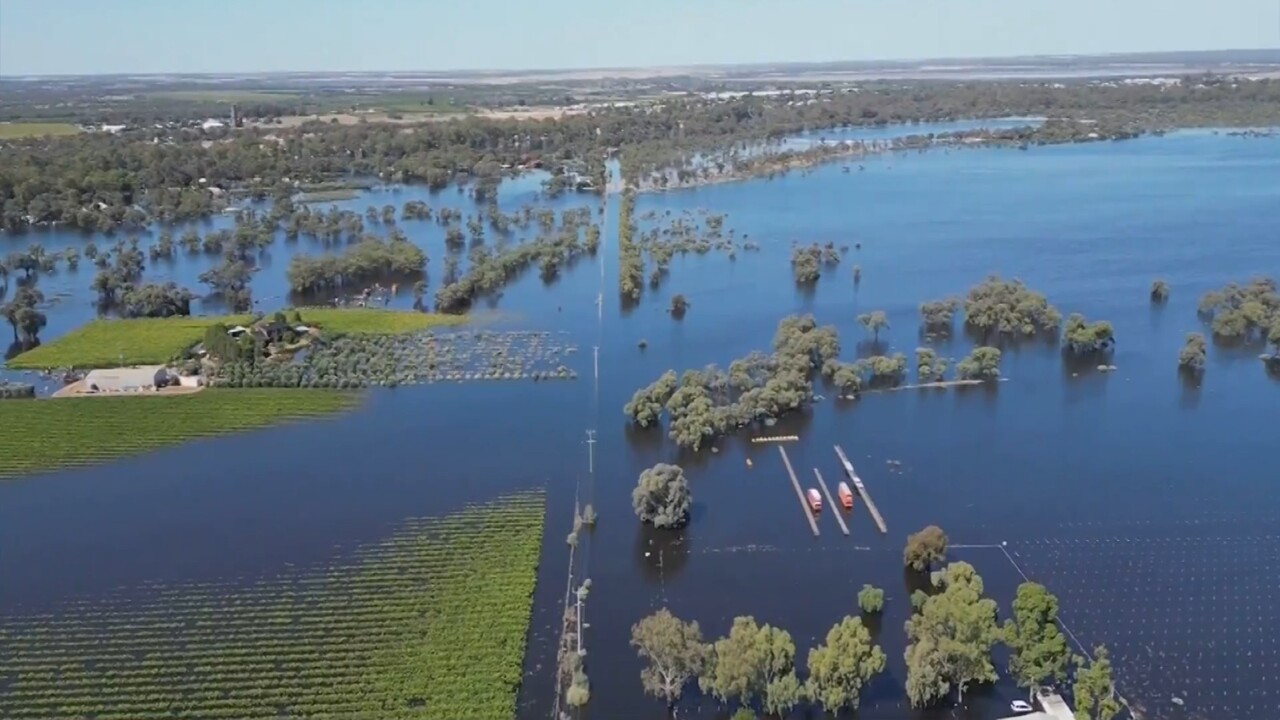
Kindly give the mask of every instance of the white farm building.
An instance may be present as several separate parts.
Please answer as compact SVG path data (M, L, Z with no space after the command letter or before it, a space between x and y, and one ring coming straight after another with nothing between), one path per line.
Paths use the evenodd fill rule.
M164 366L140 366L140 367L93 370L86 374L83 387L86 392L136 392L152 390L164 384L167 377L167 372Z

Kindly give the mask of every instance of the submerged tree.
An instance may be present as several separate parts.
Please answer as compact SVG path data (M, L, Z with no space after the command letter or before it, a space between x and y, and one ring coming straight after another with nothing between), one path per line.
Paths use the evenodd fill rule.
M1066 678L1068 662L1070 655L1066 640L1057 624L1059 600L1040 583L1026 582L1019 585L1013 605L1013 617L1005 622L1003 629L1004 642L1011 648L1009 671L1020 687L1026 687L1032 696L1036 687L1052 680L1060 682Z
M821 252L817 245L810 247L798 247L793 250L791 260L795 282L803 284L809 284L817 281L821 273Z
M634 624L631 633L631 644L647 664L641 672L641 679L646 693L665 700L669 712L679 700L686 685L702 672L708 648L704 645L698 623L682 621L664 608Z
M977 380L994 380L1000 377L1000 364L1002 353L998 348L982 346L973 349L970 354L956 365L956 374L960 379Z
M878 332L882 329L888 329L890 325L887 315L884 311L878 310L858 315L857 322L861 325L869 332L873 332L873 338L878 341Z
M689 306L689 303L683 294L677 294L672 297L671 301L670 312L673 317L678 319L684 316Z
M736 617L728 636L717 640L711 647L707 668L699 680L701 689L726 703L736 701L747 705L757 698L761 698L767 713L783 714L800 701L802 688L794 673L795 646L790 634L784 630L767 625L759 626L751 616Z
M1221 290L1207 293L1202 297L1199 306L1199 313L1211 322L1214 335L1224 339L1245 341L1267 336L1273 319L1280 317L1280 298L1275 281L1269 278L1256 278L1243 287L1232 282Z
M858 604L860 609L865 613L872 614L881 612L884 606L885 596L884 590L868 584L864 584L858 595Z
M643 428L658 422L663 409L677 388L677 378L675 370L668 370L652 384L636 391L632 398L624 407L624 412Z
M638 517L644 522L650 523L659 528L676 528L682 526L688 521L689 511L692 503L690 490L682 469L677 465L659 463L641 473L637 486L633 492L633 506Z
M1178 360L1179 368L1190 373L1199 373L1204 371L1207 363L1207 341L1202 333L1189 333L1183 347L1180 352Z
M190 304L194 294L172 282L162 284L148 284L137 287L128 287L120 297L121 314L126 317L160 317L183 316L190 314Z
M44 301L44 295L40 290L29 286L21 286L15 293L10 302L0 307L0 312L13 328L14 341L28 345L37 342L39 332L47 325L47 316L36 308Z
M1121 711L1121 704L1116 694L1108 650L1103 646L1097 646L1094 651L1094 658L1090 663L1078 656L1074 659L1077 667L1073 691L1077 706L1076 713L1077 720L1112 720Z
M968 563L956 562L948 566L942 576L942 592L927 599L920 613L907 620L906 630L909 641L905 656L908 669L907 686L909 699L913 707L927 706L943 698L952 684L957 687L959 701L963 701L964 690L972 682L994 682L997 678L990 651L1001 635L996 622L996 602L982 597L984 588L982 580Z
M934 349L920 346L916 351L916 362L918 379L922 383L937 382L944 380L947 367L947 361L939 356Z
M1039 332L1051 332L1058 329L1062 319L1059 311L1049 303L1044 295L1030 290L1020 280L1006 281L997 276L992 276L970 290L964 303L966 324L984 333L1031 336Z
M959 300L951 297L944 300L926 302L921 304L919 309L922 317L922 324L925 331L935 333L949 333L952 328L954 316L960 305Z
M918 572L926 571L935 563L945 559L949 543L948 538L939 526L931 525L916 533L909 535L904 552L904 565Z
M1083 315L1074 312L1066 321L1064 335L1064 341L1068 349L1075 354L1084 354L1106 350L1113 346L1115 341L1113 328L1110 322L1105 321L1087 322Z
M886 656L879 646L873 644L870 634L860 618L847 616L828 631L825 644L809 650L808 657L809 678L806 685L806 694L830 713L838 714L843 710L858 710L862 690L871 679L886 668Z
M1166 302L1170 294L1170 288L1166 281L1162 279L1157 279L1152 284L1150 292L1150 298L1153 303L1162 304Z

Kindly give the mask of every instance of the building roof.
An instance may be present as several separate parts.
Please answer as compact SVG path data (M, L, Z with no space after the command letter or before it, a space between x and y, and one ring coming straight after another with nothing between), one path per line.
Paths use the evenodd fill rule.
M158 373L164 371L164 366L157 365L123 368L99 369L88 372L84 378L85 386L96 385L103 388L140 387L154 385Z

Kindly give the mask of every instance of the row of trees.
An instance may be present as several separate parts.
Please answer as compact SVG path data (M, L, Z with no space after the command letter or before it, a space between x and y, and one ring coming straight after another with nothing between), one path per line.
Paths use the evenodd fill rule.
M640 245L636 239L636 225L634 219L635 195L633 190L627 189L622 196L619 219L619 290L622 297L633 302L638 300L643 292L644 274L644 262Z
M807 651L807 678L799 679L796 646L789 632L745 616L736 617L726 636L707 643L697 622L685 621L663 608L632 626L631 643L645 663L640 675L645 691L674 709L690 683L727 706L756 707L771 715L784 716L801 703L810 702L833 714L858 708L867 683L885 670L887 658L859 617L846 616L829 630L823 643ZM983 580L968 563L956 562L935 575L934 587L905 624L907 637L905 690L913 708L937 705L955 690L958 703L971 685L994 682L998 676L992 653L999 643L1009 649L1008 673L1031 695L1041 684L1066 682L1073 657L1058 624L1059 600L1042 585L1028 581L1018 587L1010 618L998 624L996 602L984 596ZM1108 653L1099 646L1092 661L1074 657L1077 716L1083 720L1112 720L1122 708L1115 690Z
M782 715L809 698L831 713L858 709L863 687L886 667L886 655L872 640L860 618L847 616L829 630L824 643L809 650L807 660L808 678L802 682L797 675L796 648L790 633L781 628L758 624L752 616L736 617L727 636L708 643L704 641L698 623L683 621L664 608L633 625L631 643L646 664L640 675L646 692L665 701L669 709L673 709L689 683L696 680L701 690L723 703L750 706L758 702L766 713Z
M1138 130L1174 125L1265 125L1280 97L1280 83L1264 80L1217 84L1206 89L1028 85L992 92L989 84L880 85L862 92L834 92L795 102L784 96L747 96L733 99L671 98L661 102L606 108L546 121L501 120L471 116L448 123L424 123L408 134L397 124L309 125L299 128L243 129L206 148L203 134L152 128L150 124L121 134L87 133L67 138L6 141L6 163L0 169L0 225L10 230L56 222L75 227L101 229L202 216L221 207L225 199L207 188L231 189L259 198L294 193L295 183L318 184L355 175L443 188L458 178L488 187L511 167L567 158L581 166L585 177L600 178L606 149L621 147L624 173L631 183L661 168L687 168L692 161L746 143L827 127L1017 115L1085 117L1100 121L1087 132L1111 136L1113 126ZM1010 142L1052 142L1085 137L1083 124L1063 121L1028 130Z
M369 236L340 254L319 256L295 255L290 261L287 277L292 289L299 292L309 292L333 290L348 285L390 275L413 275L422 273L428 261L426 254L415 244L400 237L385 241L377 237Z

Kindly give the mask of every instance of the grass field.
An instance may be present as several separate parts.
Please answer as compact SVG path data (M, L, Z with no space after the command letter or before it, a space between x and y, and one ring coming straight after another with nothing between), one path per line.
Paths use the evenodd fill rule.
M251 317L241 316L195 316L189 317L94 320L64 336L19 355L8 362L9 368L38 370L49 368L99 368L146 364L164 364L201 340L208 325L220 322L229 325L248 323ZM465 316L445 315L367 308L301 308L300 312L305 323L319 325L323 330L338 333L394 334L465 323Z
M68 601L57 613L0 616L0 677L9 681L0 698L0 717L23 720L94 717L98 720L171 717L256 719L305 717L440 720L514 720L543 533L545 496L538 491L515 494L444 517L409 520L388 540L358 549L352 561L284 573L246 586L230 582L148 587L106 598Z
M57 339L14 357L7 363L10 368L22 369L115 367L142 364L163 364L201 340L207 327L218 322L233 324L247 322L250 316L155 318L95 320Z
M187 440L259 428L289 420L321 416L345 410L359 402L360 394L326 390L260 389L228 390L208 389L198 393L182 395L129 395L125 396L2 401L0 409L0 479L63 467L92 464L176 444Z
M65 136L77 134L80 130L74 125L69 123L47 122L0 122L0 140L50 136Z
M304 323L317 325L325 331L350 334L397 334L414 332L439 327L457 326L466 323L467 316L390 310L371 308L299 308Z

